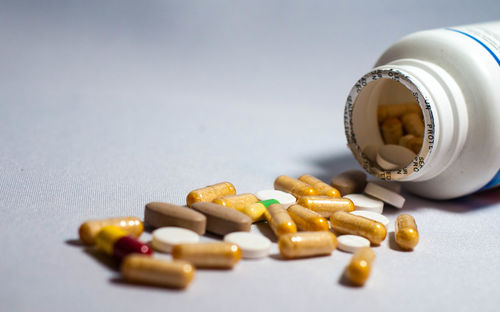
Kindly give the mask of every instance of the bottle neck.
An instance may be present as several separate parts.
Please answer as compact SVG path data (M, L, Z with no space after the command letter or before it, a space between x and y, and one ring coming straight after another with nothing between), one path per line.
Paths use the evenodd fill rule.
M351 90L346 103L344 120L348 146L362 167L374 176L387 180L412 181L425 181L438 175L448 167L459 155L467 134L468 122L465 101L458 85L448 73L436 64L412 59L402 59L375 68L360 79ZM415 157L405 166L394 169L381 168L374 157L373 153L386 143L380 131L379 106L402 103L416 103L421 108L424 130L421 140L422 146L416 153Z

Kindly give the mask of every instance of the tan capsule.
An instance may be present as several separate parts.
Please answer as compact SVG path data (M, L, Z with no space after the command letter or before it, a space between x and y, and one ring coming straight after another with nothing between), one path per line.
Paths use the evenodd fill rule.
M142 222L139 218L135 217L116 217L118 218L113 218L93 220L89 220L83 223L79 228L79 234L80 240L84 243L88 245L94 245L96 236L99 231L105 226L112 225L120 228L126 231L130 235L136 238L140 237L143 231L144 227Z
M183 261L168 261L137 254L131 254L124 259L121 266L121 271L125 279L130 282L150 285L161 286L172 288L186 288L194 278L195 272L195 268L190 263Z
M386 235L386 229L383 224L373 220L352 214L345 212L340 211L335 213L331 215L330 220L332 228L335 232L342 234L350 234L362 236L366 238L373 244L378 245L385 239Z
M402 116L401 119L402 122L405 130L407 134L412 134L417 137L423 137L425 128L423 122L421 118L421 113L417 113L413 112L415 113L409 113Z
M365 283L368 278L370 274L373 262L375 258L375 252L369 247L363 247L356 250L352 257L350 262L345 270L345 277L353 284L357 286L361 286Z
M296 197L311 195L317 195L318 191L309 185L299 180L290 177L285 175L282 175L275 179L274 184L275 189L290 193Z
M394 117L393 118L389 118L383 121L381 127L383 139L385 144L398 144L398 143L400 139L403 135L403 124L398 118Z
M419 240L419 236L417 227L416 223L414 219L411 215L406 214L402 214L397 217L395 224L395 239L398 246L403 249L407 250L411 250L417 245Z
M400 104L396 104L384 105L378 106L378 123L382 123L385 119L395 117L399 117L407 113L421 113L420 106L416 103L402 103Z
M324 217L328 218L334 213L338 211L345 211L347 212L354 211L355 207L353 202L347 198L336 198L324 196L305 196L297 199L297 204L309 209L310 209Z
M344 196L353 193L362 193L366 185L366 175L363 171L357 170L348 170L339 174L333 178L329 184L339 190L342 196Z
M264 213L264 215L270 227L277 237L289 233L293 233L297 232L297 228L294 222L283 205L279 204L271 204Z
M407 148L411 150L417 155L420 151L422 147L423 139L420 137L415 137L415 136L411 134L409 134L404 136L399 140L398 144Z
M206 231L220 235L225 235L232 232L241 231L250 231L252 222L252 219L243 213L233 209L209 202L200 202L193 204L192 208L206 216Z
M204 215L190 208L167 203L155 202L150 202L145 207L145 211L144 222L147 224L156 228L170 226L175 226L189 229L201 235L205 233L207 220Z
M236 194L236 190L233 184L229 182L224 182L212 185L202 188L191 191L187 196L186 201L188 207L191 207L194 203L199 202L211 202L215 199L223 196L232 195Z
M240 260L242 256L242 250L235 244L224 242L217 242L215 243L199 243L179 244L174 246L172 250L172 258L179 260L184 260L192 263L195 267L204 268L232 269Z
M309 209L296 204L289 207L287 211L290 216L295 223L298 229L302 231L328 231L329 227L328 220L323 217L319 214Z
M297 179L309 185L318 191L318 195L328 196L331 197L339 197L341 196L339 191L335 188L320 180L313 176L305 174L301 176Z
M232 195L221 197L213 200L212 202L217 204L235 209L241 212L246 207L250 205L259 201L257 197L253 194L249 193L243 193L245 194Z
M297 258L327 255L331 254L337 248L337 239L335 235L329 231L318 231L314 232L302 232L286 234L280 237L278 244L281 255L286 258Z

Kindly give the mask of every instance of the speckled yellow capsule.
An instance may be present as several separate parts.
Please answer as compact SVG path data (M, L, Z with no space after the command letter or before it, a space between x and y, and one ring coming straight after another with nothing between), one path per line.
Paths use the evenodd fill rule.
M407 250L411 250L417 245L419 240L419 236L417 227L416 223L414 219L411 215L406 214L402 214L397 217L395 224L395 239L398 246L403 249Z
M309 185L299 180L290 177L285 175L281 175L275 179L274 186L275 190L280 190L291 194L297 197L312 195L317 195L318 191Z
M197 202L211 202L215 199L221 197L231 195L236 195L236 190L234 185L229 182L220 182L222 183L215 184L191 191L187 196L186 201L187 206L190 207Z
M144 228L143 223L139 218L135 217L118 217L114 218L101 219L93 220L89 220L83 223L79 228L79 236L81 241L87 245L91 245L95 244L95 239L97 234L104 226L108 226L110 225L118 227L126 231L128 235L132 236L137 238L141 236Z
M312 210L318 213L324 217L330 217L334 213L338 211L345 211L347 212L354 211L355 207L353 202L347 198L340 198L324 196L305 196L297 199L297 204Z
M330 220L332 228L335 232L343 234L350 234L362 236L368 239L371 243L375 245L379 245L385 238L387 233L385 226L383 224L373 220L359 216L345 212L340 211L335 213L331 215Z
M345 270L345 276L353 285L360 286L364 285L369 276L371 272L372 265L375 258L375 252L369 247L362 247L357 250L353 255L350 262Z
M283 205L279 204L271 204L264 213L264 215L270 227L273 231L277 237L289 233L293 233L297 232L297 228L294 222Z
M264 214L268 206L269 206L273 204L279 204L278 200L272 199L268 199L251 204L243 208L242 212L248 216L252 219L252 222L256 222L261 220L264 218Z
M241 212L244 208L248 206L259 201L257 197L253 194L249 193L243 193L245 194L232 195L221 197L213 200L212 202L223 206L232 208L237 210Z
M309 185L318 191L318 195L320 195L332 197L339 197L341 196L340 191L335 188L315 177L307 174L301 176L297 179Z
M174 246L172 250L172 257L177 260L184 260L192 263L195 267L202 268L232 269L240 260L242 256L242 250L235 244L224 242L217 242L215 243L199 243L179 244Z
M300 231L328 231L329 227L328 220L317 213L309 209L296 204L289 207L287 211L290 216L295 223L297 227Z
M121 271L125 280L134 283L136 283L182 289L187 287L193 279L195 274L195 268L189 262L177 260L170 261L159 259L137 254L133 254L126 257L122 263L121 267Z
M290 259L326 255L330 254L337 248L337 239L335 235L329 231L318 231L314 232L302 232L286 234L280 237L278 244L281 256Z

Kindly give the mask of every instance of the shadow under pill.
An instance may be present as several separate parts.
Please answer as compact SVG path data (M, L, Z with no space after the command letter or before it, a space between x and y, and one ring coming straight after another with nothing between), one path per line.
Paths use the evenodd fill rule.
M92 258L97 262L111 270L115 271L119 271L119 262L115 259L114 258L99 251L92 247L87 247L83 249L83 252Z
M278 240L276 236L267 223L268 222L260 222L255 224L260 233L264 236L268 238L271 242L276 243L277 243Z
M345 270L344 270L338 280L338 284L339 284L346 287L353 288L360 288L363 286L356 285L349 281L350 280L346 277Z
M178 292L181 293L187 289L185 289L173 288L165 286L157 285L153 285L147 284L137 283L126 281L123 277L120 276L109 278L109 282L113 284L122 286L138 288L150 289L151 290L156 289L164 291Z
M78 247L85 247L86 245L79 239L69 239L65 240L65 242L67 245Z

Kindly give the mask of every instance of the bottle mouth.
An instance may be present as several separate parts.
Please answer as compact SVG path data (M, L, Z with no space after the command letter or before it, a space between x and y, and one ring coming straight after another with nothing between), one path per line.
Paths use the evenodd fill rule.
M435 118L431 109L431 98L423 85L413 77L399 68L382 66L363 76L352 88L347 99L344 114L345 129L348 146L359 163L367 172L376 177L387 180L413 181L420 177L425 168L425 164L428 162L437 139L435 123Z

